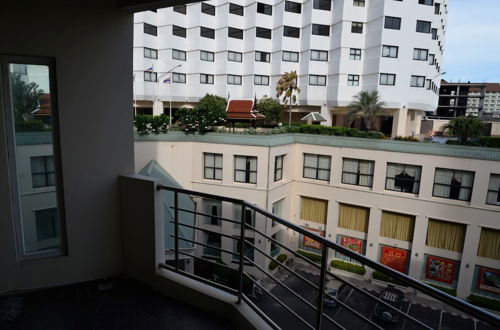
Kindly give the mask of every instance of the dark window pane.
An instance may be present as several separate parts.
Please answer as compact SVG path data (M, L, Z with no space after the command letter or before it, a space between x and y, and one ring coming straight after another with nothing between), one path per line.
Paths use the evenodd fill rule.
M262 38L271 39L272 35L272 30L264 28L258 27L256 27L256 37Z
M290 1L285 1L285 11L289 12L298 13L300 14L301 12L301 3L294 2Z
M385 19L385 23L384 27L387 29L391 29L400 30L401 26L401 18L395 17L386 16Z
M233 38L239 39L243 39L243 31L244 30L235 28L229 27L228 28L228 37Z
M263 14L268 15L272 15L272 6L270 5L258 2L257 5L257 12Z
M312 24L312 34L315 35L329 36L330 28L330 26L326 25Z
M145 23L144 24L144 33L147 34L155 36L157 36L157 28L156 26Z
M313 0L313 8L316 9L331 11L331 0Z
M215 39L215 30L213 29L208 28L204 27L200 27L200 36L203 37L213 39Z
M174 25L172 25L172 33L173 35L181 37L186 38L186 29L182 27Z
M229 13L241 16L245 15L244 14L244 7L242 6L231 3L229 5Z
M299 38L300 36L300 29L296 27L284 26L283 33L284 36L288 37Z
M173 7L173 11L176 12L183 14L187 14L186 13L187 10L186 5L177 5Z
M207 3L202 2L201 7L201 12L210 15L215 16L215 6L207 4Z

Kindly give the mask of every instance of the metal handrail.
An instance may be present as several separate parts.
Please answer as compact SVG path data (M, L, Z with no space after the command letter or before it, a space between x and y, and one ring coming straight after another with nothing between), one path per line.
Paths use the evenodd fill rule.
M322 283L324 284L326 274L334 275L326 270L327 253L328 249L332 249L349 257L368 267L383 273L440 301L490 324L496 326L500 327L500 317L441 291L381 264L325 238L317 234L279 217L259 207L244 200L222 196L158 184L157 190L166 190L174 192L175 231L174 234L176 251L174 251L176 259L175 264L175 271L179 271L178 262L178 225L184 225L178 223L178 193L190 195L223 201L241 205L242 209L241 218L241 231L240 235L241 241L239 264L238 302L242 301L243 269L243 258L250 260L244 256L245 245L250 243L246 243L244 238L246 227L252 227L245 223L245 209L249 208L274 221L280 224L312 239L322 244L322 264L316 266L321 269L320 275ZM326 316L321 312L322 306L322 298L318 304L319 310L316 327L320 329L322 316ZM321 299L325 290L319 290ZM258 233L266 238L270 237L260 232ZM380 300L371 294L367 294L375 299ZM397 311L408 317L410 317L404 313L398 310ZM259 286L255 281L251 281Z

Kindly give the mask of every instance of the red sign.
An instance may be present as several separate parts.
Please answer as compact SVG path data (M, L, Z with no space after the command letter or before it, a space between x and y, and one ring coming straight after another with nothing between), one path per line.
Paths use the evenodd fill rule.
M316 241L313 239L305 235L304 236L304 241L303 239L304 246L309 247L315 249L320 249L321 247L321 243ZM320 236L324 236L324 233L325 232L308 228L306 229L309 231L314 232L320 235Z
M408 250L400 249L387 246L382 246L381 253L381 263L397 271L404 273L406 269L408 254Z
M477 288L481 290L492 292L500 295L500 271L498 270L480 267L477 282Z
M458 262L453 260L432 256L427 257L426 265L425 278L428 279L448 284L452 284L454 280L457 266Z
M355 238L343 236L341 238L341 245L357 253L362 254L363 250L363 240Z

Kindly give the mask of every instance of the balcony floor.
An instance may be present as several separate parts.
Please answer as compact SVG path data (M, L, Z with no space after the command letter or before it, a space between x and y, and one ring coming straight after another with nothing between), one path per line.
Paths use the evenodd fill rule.
M0 329L5 330L29 329L34 330L64 330L68 329L77 330L111 330L115 329L124 330L132 329L136 330L145 329L149 330L164 329L234 329L228 321L219 318L208 313L165 296L137 283L121 280L113 280L114 289L102 291L97 291L97 283L93 282L43 290L20 295L15 298L0 298L0 305L5 313L5 307L13 300L22 302L22 308L13 322L5 322L5 315L0 307Z

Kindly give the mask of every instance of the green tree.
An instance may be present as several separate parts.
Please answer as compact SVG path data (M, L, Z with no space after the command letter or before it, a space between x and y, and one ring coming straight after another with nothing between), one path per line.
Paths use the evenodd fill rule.
M178 122L183 131L188 132L206 132L211 131L213 127L224 123L226 119L226 106L227 102L225 98L210 94L206 94L199 102L197 106L192 109L184 108L177 110Z
M480 120L476 118L458 117L450 120L449 124L445 125L444 130L450 134L456 137L460 138L461 142L466 142L469 138L476 137L481 137L484 127L484 126Z
M357 94L353 97L353 101L348 105L348 109L347 118L349 124L353 121L355 117L359 115L363 118L366 127L369 131L374 127L376 118L379 115L383 113L385 104L381 100L381 98L377 90L371 91L362 91Z
M41 89L39 89L39 85L34 82L27 83L21 79L21 74L13 72L10 76L10 81L12 93L13 106L14 110L14 115L16 122L27 120L27 118L25 118L25 114L29 114L36 109L39 105L39 98L45 92Z
M281 121L282 115L282 106L277 101L267 96L262 97L257 104L257 109L259 113L265 116L265 121L268 123L278 122Z
M292 109L291 109L293 102L295 104L297 99L295 95L300 93L300 89L297 84L297 80L298 76L295 70L290 72L286 72L282 74L276 86L276 95L278 98L282 98L283 103L286 104L288 103L289 109L289 126L291 126L291 115Z

